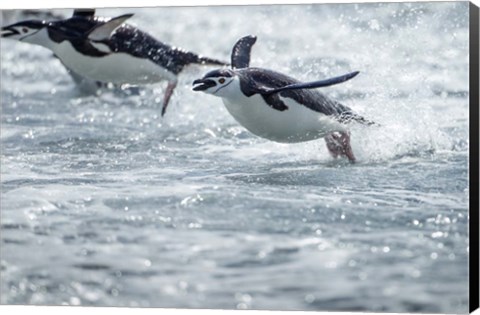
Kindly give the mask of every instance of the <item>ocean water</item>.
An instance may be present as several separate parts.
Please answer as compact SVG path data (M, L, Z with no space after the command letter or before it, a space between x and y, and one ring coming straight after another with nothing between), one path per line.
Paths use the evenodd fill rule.
M211 57L229 60L231 47L239 37L252 33L259 37L252 54L252 65L274 69L302 80L314 80L358 70L362 74L348 82L321 91L381 125L374 127L351 125L352 144L359 163L331 159L322 140L287 145L270 142L250 134L229 116L220 99L191 91L191 82L206 73L210 67L192 67L183 72L165 118L159 116L165 83L142 87L136 92L105 90L97 97L78 89L57 59L47 49L2 39L1 44L1 304L116 306L198 308L462 313L468 311L468 2L418 3L119 9L99 9L99 15L111 16L133 12L132 23L163 41ZM69 9L58 13L70 15Z

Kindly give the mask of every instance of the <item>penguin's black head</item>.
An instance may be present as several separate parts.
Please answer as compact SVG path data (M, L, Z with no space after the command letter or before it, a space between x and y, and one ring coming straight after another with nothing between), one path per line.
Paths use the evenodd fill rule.
M194 87L193 88L194 91L202 91L209 94L215 94L231 84L233 82L235 75L234 71L230 69L218 69L208 72L202 79L198 79L193 82Z
M32 36L36 34L41 30L48 26L48 22L44 21L36 20L28 20L5 26L1 28L1 38L8 38L17 40L22 41L28 41L27 39Z

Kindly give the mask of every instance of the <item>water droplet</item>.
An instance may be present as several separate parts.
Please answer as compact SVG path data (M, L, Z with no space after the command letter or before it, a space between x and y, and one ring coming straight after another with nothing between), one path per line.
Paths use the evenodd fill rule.
M193 222L188 224L188 228L193 229L198 229L202 228L202 225L199 223L195 223Z
M375 30L380 30L380 24L377 19L373 19L371 20L370 20L368 24L369 24L370 29Z
M180 281L178 284L179 288L183 290L186 290L189 286L188 282L184 281Z
M244 310L248 309L248 307L246 303L238 303L236 307L237 309Z
M411 274L411 276L415 278L419 278L421 276L421 272L419 270L415 269L413 270L412 270L410 274Z
M315 300L315 296L311 294L309 294L304 297L306 298L304 298L307 303L313 303Z
M358 275L359 279L361 280L365 280L369 277L368 276L366 273L362 272L361 271Z
M81 300L77 297L70 297L69 302L70 305L75 305L77 306L81 304Z

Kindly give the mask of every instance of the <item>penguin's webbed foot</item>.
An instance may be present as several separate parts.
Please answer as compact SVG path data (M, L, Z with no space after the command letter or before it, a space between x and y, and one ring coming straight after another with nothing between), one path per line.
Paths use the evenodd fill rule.
M166 89L163 100L163 105L161 115L163 117L165 115L167 107L168 107L169 101L172 95L177 84L177 82L169 82Z
M346 156L352 164L356 161L356 159L353 153L350 143L350 136L348 132L334 132L329 134L325 138L326 144L329 151L332 157L336 158L340 156Z

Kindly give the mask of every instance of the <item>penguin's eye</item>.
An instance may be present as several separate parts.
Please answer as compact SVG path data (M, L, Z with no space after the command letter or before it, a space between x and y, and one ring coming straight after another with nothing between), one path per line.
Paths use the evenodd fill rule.
M218 82L222 84L226 81L225 80L224 78L220 78Z
M24 27L23 26L22 31L23 33L27 33L28 32L28 28Z

